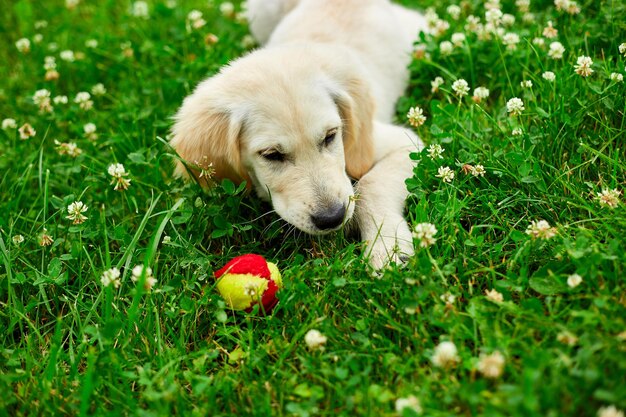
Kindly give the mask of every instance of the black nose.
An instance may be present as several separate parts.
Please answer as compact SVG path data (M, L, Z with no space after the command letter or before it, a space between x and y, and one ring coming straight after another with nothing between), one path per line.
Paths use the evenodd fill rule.
M310 216L313 223L318 229L323 230L327 230L334 229L341 225L344 219L345 214L346 210L344 205L339 204L337 205L317 213Z

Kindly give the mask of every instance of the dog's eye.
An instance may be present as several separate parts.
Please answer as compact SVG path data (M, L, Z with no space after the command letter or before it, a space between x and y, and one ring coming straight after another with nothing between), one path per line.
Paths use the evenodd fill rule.
M267 160L275 162L281 162L285 161L285 154L282 153L274 150L275 151L269 151L261 154L261 156L265 158Z
M336 137L337 131L335 128L327 133L322 143L324 147L328 147L329 146L332 144Z

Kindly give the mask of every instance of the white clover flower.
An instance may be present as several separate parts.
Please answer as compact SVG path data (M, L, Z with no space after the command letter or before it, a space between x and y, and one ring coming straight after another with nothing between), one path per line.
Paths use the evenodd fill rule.
M98 41L95 39L88 39L85 43L85 45L87 48L94 49L98 47Z
M240 43L243 48L245 49L249 49L253 48L256 44L256 42L255 38L251 35L245 35L242 39Z
M485 99L489 97L490 93L489 89L486 88L486 87L480 86L476 88L475 87L472 98L476 103L478 103Z
M557 341L560 341L559 342L567 345L572 346L576 345L578 342L578 337L577 337L573 334L567 331L563 331L558 334L557 335Z
M438 159L443 159L442 155L444 151L444 149L441 145L437 144L431 144L427 149L428 156L433 160Z
M410 125L414 127L418 127L423 125L425 123L426 119L426 118L423 114L423 110L419 106L415 106L410 108L407 114L407 118Z
M68 9L72 9L76 7L80 2L80 0L66 0L65 2L66 6Z
M453 51L454 45L449 41L442 41L439 46L440 52L443 56L445 56L450 55Z
M56 96L53 98L53 102L58 105L59 104L67 104L68 102L68 97L64 95L60 95L62 96Z
M568 6L567 8L567 12L571 15L579 14L580 12L580 8L577 3L578 2L572 1L570 1Z
M620 54L623 54L626 58L626 42L622 43L621 43L618 48Z
M524 88L532 88L533 84L531 80L523 80L520 84L521 87Z
M506 46L508 50L515 50L520 41L520 38L518 34L510 32L507 32L502 38L502 43Z
M132 47L132 42L128 41L127 41L120 43L120 48L122 52L122 56L126 58L132 58L134 55L134 51Z
M38 30L41 29L46 29L44 28L48 27L48 22L45 20L39 20L34 22L34 28Z
M92 102L90 93L82 91L84 92L78 92L74 100L75 103L79 104L80 108L86 111L91 109L93 106L93 100Z
M438 91L440 86L444 84L444 80L442 77L438 76L433 80L431 82L431 92L434 93Z
M437 345L431 358L432 363L437 367L447 368L455 365L461 360L458 356L457 349L454 343L450 341L444 341Z
M427 49L425 44L419 43L414 46L413 53L413 57L418 60L424 59L427 56L429 56L428 52L427 54Z
M567 283L570 288L574 288L581 284L583 280L581 276L579 274L575 273L568 276L567 281Z
M501 1L499 0L487 0L484 5L485 9L489 10L494 9L500 9L501 7Z
M149 291L153 288L157 281L153 276L153 270L149 267L144 267L144 265L137 265L132 269L131 280L136 283L140 280L143 274L145 273L144 289Z
M232 2L224 2L222 3L221 3L219 8L222 15L226 17L232 17L234 16L235 8Z
M37 134L35 130L29 123L24 123L18 130L20 137L23 140L31 138L29 137L33 137Z
M50 246L54 241L54 239L48 233L46 228L44 227L42 232L39 237L38 242L39 240L39 245L43 247Z
M466 23L464 27L467 33L468 32L477 33L481 27L482 25L480 22L480 18L477 17L473 15L469 15L466 19Z
M526 233L532 237L536 239L538 238L546 240L556 236L556 229L550 225L547 221L543 220L537 221L531 221L531 224L527 228Z
M429 28L434 28L439 17L434 8L432 7L428 7L430 8L427 8L424 14L424 17L427 23Z
M454 46L458 47L462 46L466 39L466 38L465 34L456 32L458 33L456 33L452 34L451 39L451 40L454 45Z
M84 214L89 208L81 201L76 201L72 203L67 207L68 216L67 214L66 219L72 220L73 224L80 224L84 222L88 219Z
M93 123L88 123L83 126L84 133L87 135L90 135L96 132L97 128L95 124Z
M498 8L491 8L485 12L485 20L489 23L496 27L500 25L503 14L501 10Z
M507 14L503 14L502 19L502 24L505 26L509 27L514 25L515 23L515 16L514 16L511 14L505 13Z
M77 157L82 153L82 149L79 148L76 143L71 142L67 143L63 143L56 140L54 142L56 146L57 153L60 155L67 155L71 157Z
M478 177L484 177L484 176L486 172L483 165L479 164L473 166L470 171L473 176Z
M398 414L402 415L405 409L409 409L418 414L421 414L423 410L422 409L419 399L412 395L404 398L398 398L395 402L395 409Z
M197 30L198 29L199 29L206 25L206 22L203 18L192 21L192 28Z
M554 0L554 4L558 12L559 11L563 11L567 10L568 6L569 6L570 0Z
M304 338L305 342L307 346L310 350L324 350L324 346L327 342L327 338L320 332L318 330L312 329L307 332Z
M105 94L106 94L107 90L106 89L102 83L96 83L91 89L91 93L95 96L101 96Z
M132 180L126 178L128 175L123 165L119 163L115 163L108 166L108 172L113 178L110 185L115 185L114 190L119 191L123 191L128 189Z
M15 119L9 118L5 118L7 119L3 119L2 124L2 129L4 130L8 130L13 129L11 130L17 129L17 123Z
M37 44L42 42L43 40L43 35L40 33L35 33L37 34L33 35L33 42Z
M434 25L433 29L434 35L438 37L443 35L450 27L450 23L445 20L441 19L437 19Z
M457 79L452 85L452 89L458 97L462 97L468 94L469 90L469 86L466 80L462 79Z
M548 21L547 25L544 29L542 33L544 37L549 39L556 38L558 35L558 30L553 26L553 22L552 21Z
M58 44L55 42L50 42L47 47L49 52L56 52L54 51L58 50Z
M97 128L95 124L90 122L91 123L88 123L83 126L83 130L86 137L91 140L95 140L98 138L98 134L96 132Z
M604 206L608 207L612 209L617 207L620 202L619 198L622 192L617 189L613 189L611 190L607 189L603 189L602 192L598 193L596 199L600 202L600 206Z
M560 59L562 58L565 51L564 47L560 42L556 41L555 42L551 42L549 46L548 56L553 59Z
M68 62L74 62L76 58L76 57L73 51L71 50L62 50L59 55L62 60Z
M541 37L536 37L532 39L532 44L538 47L543 48L545 45L545 39Z
M478 361L477 366L477 370L485 377L491 379L497 379L502 375L504 368L505 362L505 358L500 352L496 351L490 354L481 354Z
M577 74L581 76L586 77L590 76L594 71L591 67L594 64L591 58L587 56L581 56L577 58L577 63L574 67Z
M490 290L485 290L485 295L487 299L493 302L497 303L501 303L504 301L503 296L501 293L494 289Z
M25 38L21 38L16 41L15 45L18 51L22 53L27 53L30 51L31 47L31 43L29 39Z
M131 13L132 16L144 19L149 19L149 9L148 4L144 1L136 1L132 4Z
M45 89L41 89L36 91L32 98L33 102L39 107L40 111L45 112L50 112L54 109L51 105L51 100L50 98L51 94L49 90Z
M530 4L530 0L516 0L515 4L519 12L524 13L528 12L529 10Z
M453 170L446 166L443 166L438 169L438 174L434 176L442 179L443 182L447 183L451 183L455 176L455 174Z
M48 71L56 69L57 65L56 62L56 58L53 56L46 56L44 59L44 69Z
M529 13L525 13L522 17L523 22L527 23L534 24L536 20L536 18L535 14L528 12Z
M609 77L611 81L616 82L623 82L624 79L622 74L613 72L614 73L611 73Z
M457 297L449 292L446 292L440 296L441 301L445 302L447 305L451 305L455 303Z
M104 287L107 287L112 284L114 288L119 288L121 284L120 276L121 276L120 270L117 268L111 268L111 269L104 271L100 279L101 283Z
M188 13L187 18L188 20L193 21L197 20L202 19L203 15L201 11L197 10L193 10Z
M514 128L511 133L512 133L513 136L519 136L523 135L523 130L520 128Z
M431 223L425 222L417 224L414 228L413 237L420 242L419 243L420 247L426 248L434 244L438 240L434 237L437 232L436 226Z
M556 75L551 71L546 71L542 74L542 78L550 82L554 82L556 79Z
M460 16L462 10L460 9L462 8L457 5L453 4L449 6L448 6L446 10L447 12L453 20L458 20Z
M613 405L612 405L605 407L601 407L597 412L597 417L624 417L624 412L618 409Z
M506 105L507 111L510 115L514 116L518 116L522 114L522 113L525 109L523 101L519 98L518 97L514 97L508 101Z
M12 241L14 245L19 245L24 242L25 239L23 235L20 234L12 236Z

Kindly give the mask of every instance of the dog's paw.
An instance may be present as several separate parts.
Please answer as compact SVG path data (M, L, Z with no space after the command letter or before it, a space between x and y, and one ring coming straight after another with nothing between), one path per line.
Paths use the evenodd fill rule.
M398 230L396 236L384 236L380 235L372 242L368 246L366 252L369 259L369 263L373 270L378 271L392 265L404 265L414 254L414 250L412 236L407 226L405 231Z

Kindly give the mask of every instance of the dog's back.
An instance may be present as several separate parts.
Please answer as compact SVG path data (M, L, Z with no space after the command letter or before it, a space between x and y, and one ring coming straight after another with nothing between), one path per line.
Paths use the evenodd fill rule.
M377 104L376 116L378 120L391 121L394 113L396 100L402 94L407 82L408 74L407 68L413 41L419 31L425 27L425 21L420 14L383 0L265 0L250 2L251 28L262 27L268 32L270 24L261 22L264 15L268 19L278 20L267 42L267 47L291 43L326 43L330 52L334 46L348 48L361 64L361 69L368 74L367 78L373 95ZM346 59L338 53L337 60Z

